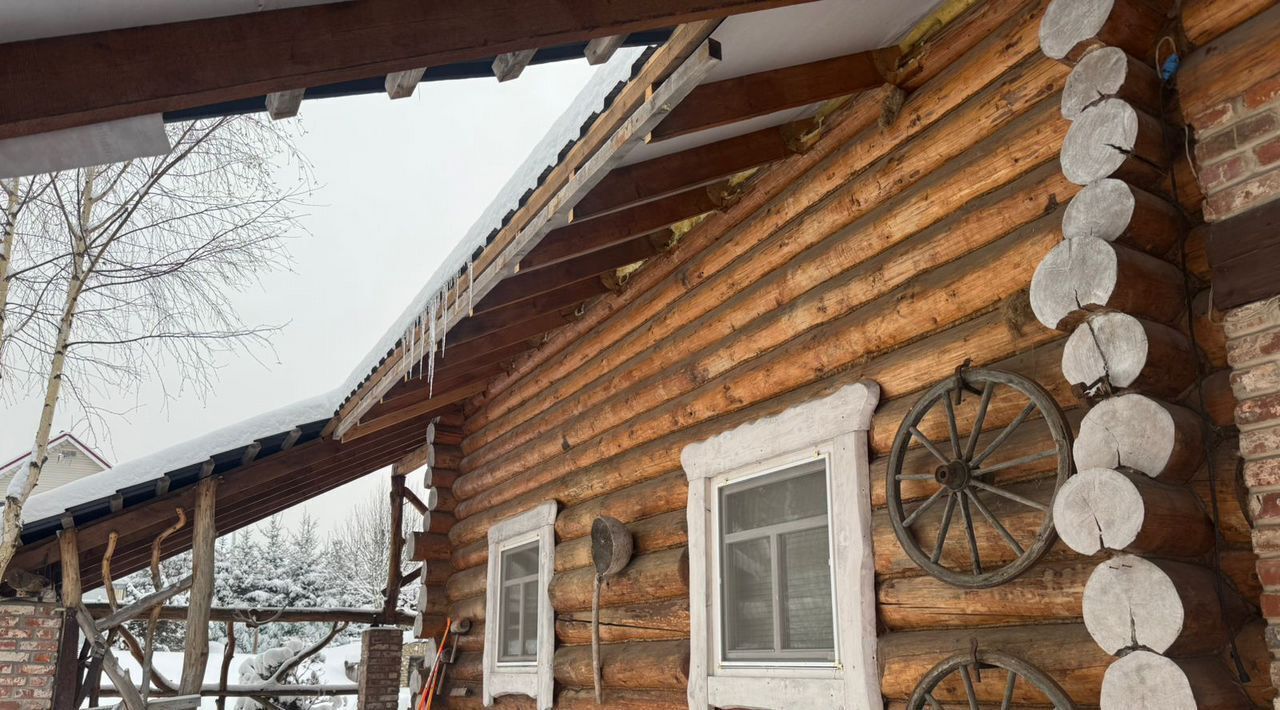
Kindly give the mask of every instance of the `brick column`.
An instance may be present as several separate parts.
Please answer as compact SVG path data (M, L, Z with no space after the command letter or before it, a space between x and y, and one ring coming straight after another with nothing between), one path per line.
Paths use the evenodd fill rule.
M362 633L362 649L358 685L358 710L397 710L401 675L402 630L395 628L370 628Z
M50 710L55 707L55 694L59 652L62 636L64 613L56 604L14 600L0 600L0 710Z
M1232 390L1237 402L1235 418L1239 431L1244 480L1249 492L1248 505L1253 524L1253 547L1259 558L1257 570L1264 589L1260 608L1268 623L1266 637L1272 658L1270 678L1273 687L1280 687L1280 295L1229 308L1223 317ZM1205 194L1204 213L1206 222L1215 223L1212 239L1231 240L1239 224L1260 208L1275 209L1274 201L1280 198L1280 75L1256 83L1238 97L1189 118L1196 129L1197 146L1195 152L1201 186ZM1214 286L1222 292L1222 264L1214 264ZM1272 264L1276 277L1275 293L1280 293L1280 264ZM1280 698L1273 705L1280 710Z

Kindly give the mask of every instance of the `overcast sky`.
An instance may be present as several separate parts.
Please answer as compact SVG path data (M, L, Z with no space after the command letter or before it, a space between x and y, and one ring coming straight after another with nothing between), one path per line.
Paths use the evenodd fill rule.
M518 80L499 84L491 79L421 84L413 97L395 101L379 95L304 102L298 119L305 131L297 145L312 162L318 186L303 221L311 235L290 242L293 271L267 274L261 287L237 299L246 323L285 323L274 339L274 353L264 351L260 361L242 355L222 363L217 388L204 400L189 394L164 403L158 384L149 385L134 399L103 403L106 409L128 413L108 420L109 429L90 442L111 461L120 462L178 443L234 422L336 388L396 318L590 76L592 69L582 60L529 67ZM30 448L39 408L37 397L10 406L0 402L0 462ZM385 473L365 478L301 506L327 527L340 521L348 505L371 494ZM55 429L85 434L65 413L55 421ZM287 516L294 521L301 513L297 508Z

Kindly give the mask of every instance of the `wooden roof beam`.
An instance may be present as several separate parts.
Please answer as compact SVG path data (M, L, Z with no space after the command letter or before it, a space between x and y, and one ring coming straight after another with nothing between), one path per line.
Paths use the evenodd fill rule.
M700 214L716 210L721 207L707 188L699 187L592 219L573 222L552 232L520 262L520 271L541 268L643 236Z
M269 93L266 98L266 107L269 117L273 120L279 120L294 117L298 114L306 89L292 89L284 91Z
M661 251L661 245L670 239L670 230L663 229L652 233L557 263L541 269L526 269L504 280L481 301L484 307L492 308L532 298L578 280L599 276L616 269L654 256Z
M575 217L584 218L597 216L727 178L735 174L785 158L793 152L788 143L789 127L770 127L669 155L615 169L574 207ZM813 122L806 120L799 123L807 127Z
M590 65L599 65L607 62L626 39L625 34L594 38L587 44L584 54Z
M483 391L488 384L486 380L481 380L462 385L453 389L440 392L431 397L416 404L373 419L361 421L342 435L342 442L351 441L386 429L424 415L432 413L449 405L457 403Z
M412 95L425 75L427 67L418 67L418 68L388 73L385 79L384 85L390 99L397 99L406 98Z
M530 49L502 54L495 58L492 65L494 75L500 83L518 78L533 59L536 53L536 49Z
M660 141L789 109L797 108L862 91L885 83L872 50L753 74L699 86L650 133L650 141Z
M300 86L321 86L418 68L493 58L496 54L589 41L594 38L650 30L804 2L809 0L644 0L603 4L590 0L531 0L515 3L504 0L364 0L0 44L0 83L9 99L0 104L0 139L125 118L192 108L293 90Z

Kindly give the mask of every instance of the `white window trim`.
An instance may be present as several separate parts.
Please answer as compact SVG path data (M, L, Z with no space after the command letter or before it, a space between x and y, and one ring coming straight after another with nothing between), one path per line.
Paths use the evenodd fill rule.
M814 400L690 445L682 451L681 460L690 484L687 514L690 563L691 654L688 693L690 710L723 707L769 710L793 707L818 707L848 710L876 710L883 707L877 670L874 565L872 552L868 441L871 416L879 400L879 386L874 382L860 381L821 399ZM831 527L837 661L835 665L809 664L803 666L722 664L719 652L718 548L716 530L717 491L724 483L810 461L822 456L828 460L829 523Z
M556 501L547 501L537 507L493 525L488 532L488 559L487 572L485 641L483 655L483 701L486 706L492 705L496 697L509 694L522 694L534 698L540 710L552 708L554 687L554 614L549 594L549 587L554 571L554 527L557 511ZM536 662L499 663L499 625L501 557L502 551L535 540L539 542L538 617L538 644Z

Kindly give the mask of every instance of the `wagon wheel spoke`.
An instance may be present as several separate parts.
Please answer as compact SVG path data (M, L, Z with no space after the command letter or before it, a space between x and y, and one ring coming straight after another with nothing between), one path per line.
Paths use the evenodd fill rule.
M1001 710L1009 710L1012 706L1013 695L1018 677L1014 671L1008 670L1008 678L1003 699L1001 706Z
M895 476L895 480L900 481L916 481L935 480L935 476L932 474L899 474Z
M973 517L970 509L968 496L964 495L967 491L961 492L960 499L960 506L966 530L966 534L970 550L972 566L972 570L975 575L981 575L983 571L976 539Z
M1003 524L998 519L994 514L979 498L976 493L970 491L966 491L966 495L971 499L974 505L988 522L1000 535L1015 552L1020 557L1024 554L1024 550L1017 540Z
M958 430L958 426L953 403L950 395L943 398L948 421L948 431L953 453L953 458L957 459L961 458L961 450Z
M973 459L979 437L981 433L987 411L991 400L995 385L993 381L988 381L984 386L978 409L970 435L967 442L964 458L967 462Z
M904 527L910 527L919 516L936 502L948 489L944 488L940 488L926 500L902 522Z
M937 564L940 560L955 508L956 500L955 496L948 490L948 499L939 533L937 539L935 549L931 558L932 562Z
M1055 456L1059 453L1057 449L1051 449L1003 462L976 470L975 473L979 475L991 473L1019 466Z
M933 710L944 710L942 705L933 697L932 693L926 693L925 698L928 702L930 706Z
M1049 513L1049 508L1043 504L1025 497L980 481L971 480L970 485L1036 509L1046 513Z
M965 691L971 710L979 710L979 706L977 700L972 678L969 669L968 664L960 666Z
M917 440L941 462L944 464L950 463L951 459L945 456L929 438L919 430L916 426L911 426L910 431L911 435Z
M1012 435L1023 422L1036 408L1035 402L1031 400L1015 419L1009 423L993 441L971 462L971 466L976 468L990 455Z

